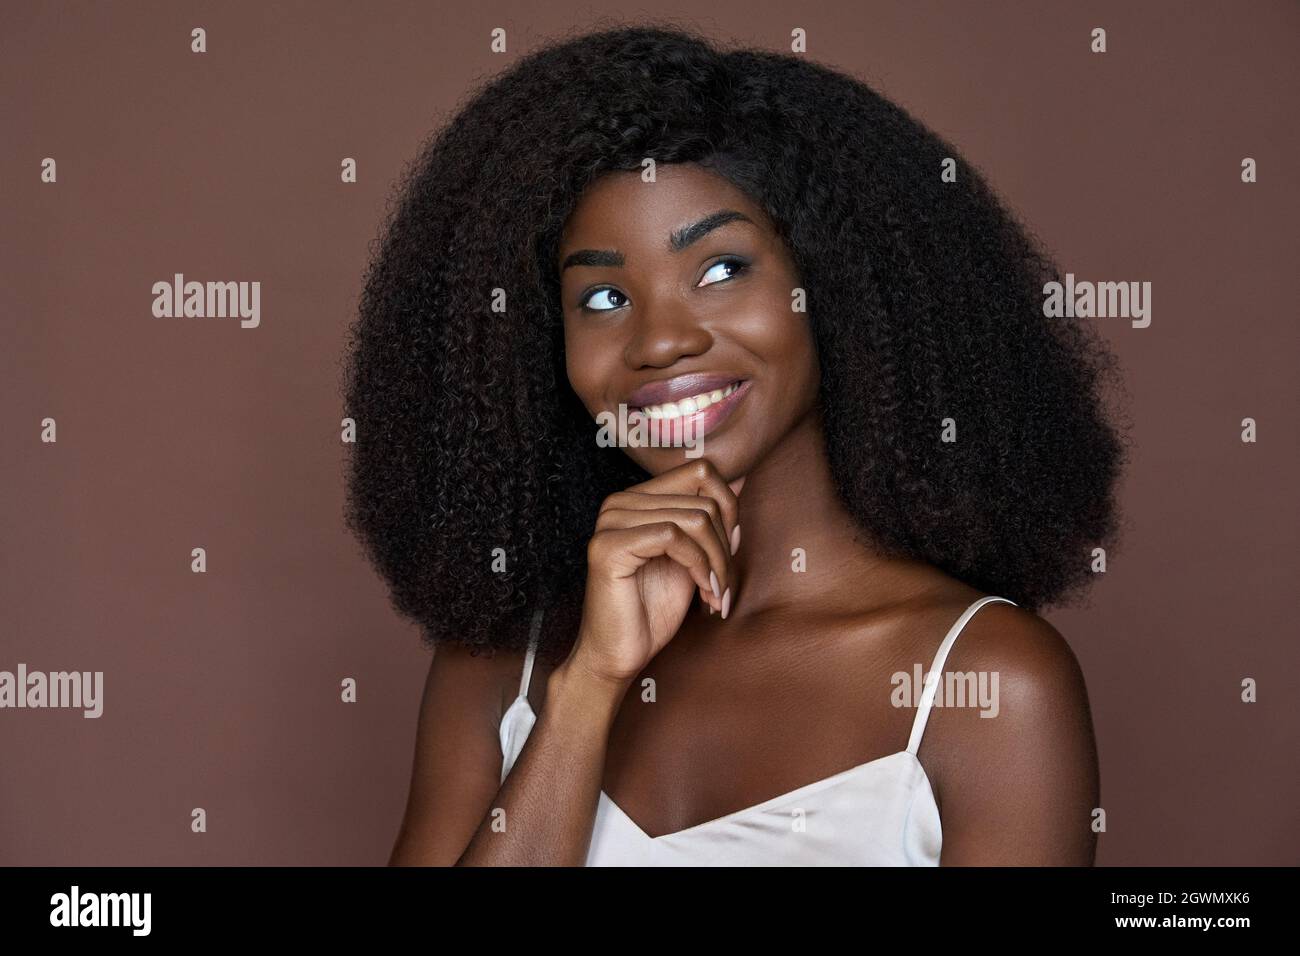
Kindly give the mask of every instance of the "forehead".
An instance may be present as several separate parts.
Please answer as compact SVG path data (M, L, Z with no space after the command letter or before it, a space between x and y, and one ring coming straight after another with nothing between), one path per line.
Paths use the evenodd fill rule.
M764 211L740 189L718 174L694 164L657 165L655 182L645 182L640 171L623 171L607 173L593 181L583 192L566 222L559 251L562 255L575 248L601 245L631 248L640 245L659 247L671 232L723 208L737 210L749 216L760 229L769 230L769 225Z

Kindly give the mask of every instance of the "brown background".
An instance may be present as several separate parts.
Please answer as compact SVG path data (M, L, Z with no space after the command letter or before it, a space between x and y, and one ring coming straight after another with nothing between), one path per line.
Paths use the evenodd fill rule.
M554 4L336 3L6 3L0 13L0 213L0 481L0 669L105 671L103 718L66 710L0 710L0 864L373 864L385 862L406 798L425 652L342 526L341 347L389 188L426 135L469 89L554 33L595 26L595 13L634 17L644 8ZM763 3L715 0L699 8L655 3L653 14L683 18L721 39L786 51L792 26L808 30L811 57L870 81L959 146L1080 279L1152 281L1152 326L1097 319L1121 358L1132 396L1136 454L1123 493L1129 536L1085 607L1045 614L1073 645L1087 675L1102 758L1103 864L1276 864L1300 862L1295 602L1297 85L1300 8L1290 3L1151 4ZM236 319L154 319L150 286L178 272L197 280L262 281L262 327L243 330ZM1107 27L1109 53L1089 53L1091 27ZM510 53L489 53L489 31L508 29ZM358 159L360 183L339 182L341 158ZM191 27L206 27L209 53L189 53ZM1241 157L1259 161L1259 183L1240 183ZM208 574L189 572L193 546L208 549ZM340 703L339 681L358 679L359 703ZM1242 678L1259 680L1259 703L1239 702ZM1245 416L1260 422L1257 445L1238 440ZM208 833L190 833L191 808L207 808ZM58 420L58 444L39 442L43 417ZM58 160L58 184L38 181L45 156Z

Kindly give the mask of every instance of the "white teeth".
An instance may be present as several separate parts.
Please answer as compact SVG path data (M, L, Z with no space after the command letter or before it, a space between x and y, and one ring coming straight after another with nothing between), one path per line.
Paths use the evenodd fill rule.
M651 419L672 419L695 413L715 403L719 402L737 390L741 382L734 382L725 388L702 393L673 402L645 407L639 410Z

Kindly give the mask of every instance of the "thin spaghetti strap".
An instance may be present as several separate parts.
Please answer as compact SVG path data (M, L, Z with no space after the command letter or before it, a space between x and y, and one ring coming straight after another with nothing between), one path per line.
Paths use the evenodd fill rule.
M976 601L968 607L952 626L940 645L930 669L924 677L925 686L914 721L906 750L915 756L917 754L939 683L943 681L942 670L951 647L967 623L982 606L994 602L1003 602L1016 606L1014 602L998 596L986 596Z
M531 677L542 620L543 610L539 607L534 613L532 621L529 640L521 679L519 697L526 697Z

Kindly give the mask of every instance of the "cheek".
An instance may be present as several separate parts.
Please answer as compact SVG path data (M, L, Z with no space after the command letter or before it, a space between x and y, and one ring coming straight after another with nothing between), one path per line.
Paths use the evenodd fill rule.
M590 337L575 333L566 325L564 341L566 374L571 388L588 410L594 414L600 407L599 389L603 377L600 373L601 359Z
M809 319L805 313L798 314L799 322L794 326L794 330L797 334L796 342L791 344L792 351L796 352L801 367L804 371L806 388L815 391L820 382L820 370L816 344Z
M782 303L777 291L753 304L744 321L736 327L737 334L746 348L762 360L769 369L780 373L791 387L808 379L815 381L818 376L818 361L808 313L773 307L772 302Z

